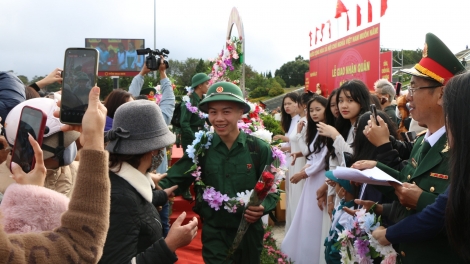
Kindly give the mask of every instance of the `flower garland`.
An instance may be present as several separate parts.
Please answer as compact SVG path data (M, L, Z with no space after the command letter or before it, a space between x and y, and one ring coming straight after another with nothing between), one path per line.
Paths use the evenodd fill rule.
M205 155L205 150L209 148L211 144L211 140L213 139L213 132L199 131L195 133L195 138L192 143L192 144L187 147L186 151L188 155L192 160L194 164L187 172L191 172L191 174L195 179L195 185L203 188L202 199L209 204L210 207L217 211L223 206L224 209L230 213L236 213L238 208L247 204L253 191L248 190L238 193L236 197L231 197L216 190L214 187L205 185L201 178L201 168L199 165L199 157ZM274 147L272 152L274 160L272 166L278 168L281 166L285 166L285 157L283 151L276 151ZM278 179L269 191L269 193L274 193L278 191L278 186L280 183L281 179Z
M242 45L242 39L234 37L226 41L226 50L223 49L215 60L211 59L209 60L214 62L212 68L211 72L209 75L211 78L209 82L211 84L222 81L227 81L232 82L237 85L239 82L238 78L241 76L241 71L239 74L238 71L240 70L240 66L243 60ZM237 72L233 82L230 77L228 76L230 72Z
M190 97L189 97L194 91L195 90L191 87L187 87L185 88L187 91L187 95L182 98L182 99L185 103L185 105L188 110L189 111L194 114L197 114L201 119L205 119L208 118L208 114L205 113L199 110L197 106L192 106L190 101Z
M361 209L357 211L355 216L350 218L348 222L344 225L345 228L342 232L338 234L338 242L334 245L340 250L341 259L341 263L373 263L373 259L380 257L382 258L381 264L387 264L396 263L396 258L397 254L391 245L385 246L380 245L378 241L372 236L372 233L380 224L381 219L373 213L373 206L367 213L365 209Z

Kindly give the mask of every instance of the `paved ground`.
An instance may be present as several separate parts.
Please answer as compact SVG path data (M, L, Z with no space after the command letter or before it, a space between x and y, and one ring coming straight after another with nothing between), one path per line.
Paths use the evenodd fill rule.
M285 234L285 222L281 222L276 224L275 225L272 230L273 230L273 236L275 240L276 238L276 243L279 249Z

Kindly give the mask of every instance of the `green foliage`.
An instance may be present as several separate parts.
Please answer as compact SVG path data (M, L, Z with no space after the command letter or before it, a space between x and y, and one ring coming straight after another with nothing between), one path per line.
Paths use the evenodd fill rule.
M302 56L298 56L292 61L286 63L281 66L281 68L275 71L275 76L278 76L283 79L285 83L285 87L297 86L301 86L305 84L305 73L309 71L309 64L308 60L304 60Z
M253 72L253 73L249 79L245 74L245 81L246 87L255 88L253 87L258 87L269 88L270 84L270 81L265 77L261 74L256 72Z
M268 79L272 79L272 77L273 79L272 74L270 70L266 76Z
M207 68L205 65L204 61L201 59L200 58L198 64L197 64L195 69L195 73L208 73L206 72Z
M29 83L28 78L26 76L22 75L18 75L17 77L24 83L22 84L28 85Z
M191 58L187 58L185 61L169 60L170 67L167 71L167 75L171 76L175 79L177 86L183 87L187 86L191 86L191 82L192 78L196 72L196 69L201 59Z
M54 92L59 91L62 86L61 84L57 83L53 83L44 87L43 88L44 91L49 92ZM37 82L40 80L44 79L47 75L43 75L45 76L35 76L28 82L23 84L25 84L26 85Z
M285 88L287 87L286 84L283 79L279 76L275 76L274 80L278 83L279 83L281 87Z
M250 92L249 96L252 98L257 98L268 95L268 93L269 89L267 88L261 87L257 87L257 88Z
M264 125L266 129L273 133L273 135L283 135L284 133L281 127L280 122L275 120L273 116L269 114L264 114L266 115L260 115L260 117L263 121L263 125Z
M415 64L419 62L421 60L422 56L422 49L419 48L415 50L392 50L393 54L393 59L394 59L393 63L393 67L400 67L406 65ZM381 48L381 52L391 51L389 49L385 49ZM401 58L403 55L403 65L398 64L401 63Z
M103 100L105 99L108 94L112 92L113 88L113 82L112 78L108 77L99 77L97 81L97 86L100 87L100 99Z
M279 87L274 87L270 89L268 95L272 97L280 95L284 93L284 88L283 90L279 84L276 85L279 85Z

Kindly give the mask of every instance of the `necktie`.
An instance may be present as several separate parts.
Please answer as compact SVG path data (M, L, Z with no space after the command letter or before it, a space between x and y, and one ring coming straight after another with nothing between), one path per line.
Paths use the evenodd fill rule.
M424 141L421 147L420 156L419 160L417 161L420 162L421 162L424 158L429 150L430 150L431 146L428 141Z

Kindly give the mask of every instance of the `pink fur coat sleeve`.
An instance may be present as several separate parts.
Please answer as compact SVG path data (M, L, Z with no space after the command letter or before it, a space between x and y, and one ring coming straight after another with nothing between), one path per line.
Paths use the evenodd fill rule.
M69 199L64 195L55 191L43 187L32 185L22 185L14 183L9 186L6 190L2 201L0 205L0 210L2 215L1 222L6 233L22 233L48 231L60 226L61 215L68 209Z

